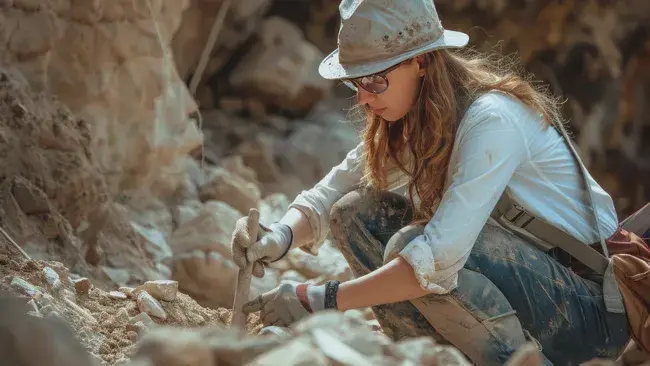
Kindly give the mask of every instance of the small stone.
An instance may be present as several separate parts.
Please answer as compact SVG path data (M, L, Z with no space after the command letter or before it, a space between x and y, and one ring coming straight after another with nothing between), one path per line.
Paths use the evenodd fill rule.
M46 316L47 319L58 319L63 320L63 319L59 313L55 310L51 310Z
M87 294L93 286L91 281L87 278L81 278L77 280L74 280L74 284L76 292L79 294Z
M131 331L135 332L140 336L146 333L150 329L141 321L139 321L134 324L130 324L126 326L127 331Z
M50 295L46 293L41 293L39 292L37 296L34 297L37 302L39 306L44 307L42 306L50 305L54 302L54 298Z
M130 287L119 287L118 291L122 292L130 298L135 298L134 290L135 290L134 288Z
M53 311L53 306L51 305L45 305L40 309L41 313L46 315Z
M138 335L136 331L128 331L127 334L127 338L132 342L136 342L138 338Z
M141 312L144 312L152 316L165 320L167 317L166 313L158 301L154 298L146 291L143 291L138 294L137 299L137 304Z
M38 306L33 298L26 303L26 308L27 306L28 311L34 311L38 312L39 310Z
M44 275L46 281L53 289L57 290L61 288L62 284L59 276L57 272L55 272L52 268L48 267L44 267L42 271Z
M130 319L130 323L134 324L138 322L143 322L147 327L151 328L151 327L155 326L155 323L147 313L141 313Z
M121 308L117 313L115 316L115 321L120 324L130 323L129 322L129 316L127 311L125 308Z
M147 292L154 298L158 300L167 301L171 301L175 300L177 295L178 289L178 282L170 280L156 280L154 281L147 281L142 285L137 287L134 292L136 296L143 291Z
M11 286L15 289L22 292L23 293L33 297L38 293L38 289L34 286L28 282L19 277L14 277L11 282Z
M108 297L114 299L118 299L125 300L127 299L127 295L119 291L112 291L108 293Z

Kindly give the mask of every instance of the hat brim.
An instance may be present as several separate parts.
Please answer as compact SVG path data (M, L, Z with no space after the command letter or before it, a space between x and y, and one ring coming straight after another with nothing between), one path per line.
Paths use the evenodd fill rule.
M345 67L339 63L338 48L323 59L319 66L319 73L323 78L331 80L356 78L376 73L386 69L400 62L408 59L437 49L454 48L460 48L466 46L469 41L469 36L464 33L445 29L443 35L437 40L421 47L399 55L389 59L352 66Z

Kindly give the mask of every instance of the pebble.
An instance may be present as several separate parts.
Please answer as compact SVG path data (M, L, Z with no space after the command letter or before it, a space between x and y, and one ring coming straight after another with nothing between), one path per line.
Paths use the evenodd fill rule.
M134 324L138 322L143 322L146 326L151 328L151 327L155 326L155 323L147 313L141 313L130 319L130 322Z
M108 297L115 299L120 299L125 300L127 299L127 295L119 291L112 291L108 293Z
M44 267L42 271L44 275L45 279L50 285L53 289L57 290L62 287L62 283L59 276L57 272L55 272L52 268L48 267Z
M122 292L130 298L135 298L134 290L135 290L134 288L130 287L119 287L118 291Z
M20 291L32 297L33 297L39 292L37 287L34 286L28 282L19 277L14 277L11 282L11 286L15 289Z
M27 306L28 311L34 311L38 312L39 311L38 306L33 298L26 303L26 308Z
M129 323L129 316L127 311L125 308L121 308L117 313L115 316L115 321L119 324Z
M136 331L128 331L127 334L127 338L133 343L137 341L138 335Z
M149 328L141 321L139 321L134 324L130 324L126 326L127 331L131 331L135 332L139 335L143 335L144 333L148 332Z
M178 282L170 280L156 280L154 281L148 281L143 284L137 287L134 292L135 295L139 295L142 291L146 291L148 293L154 298L158 300L167 301L175 301L178 291Z
M45 305L40 309L41 313L46 315L53 311L53 309L52 305Z
M75 289L78 294L87 294L93 286L91 281L87 278L81 278L73 281L74 283Z
M143 291L138 294L137 299L137 304L141 312L143 312L155 317L165 320L168 316L158 301L154 298L146 291Z

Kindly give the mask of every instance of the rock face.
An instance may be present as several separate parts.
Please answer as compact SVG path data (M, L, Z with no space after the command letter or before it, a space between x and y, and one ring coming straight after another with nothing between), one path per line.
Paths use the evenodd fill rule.
M35 90L54 94L78 116L84 118L89 124L90 136L83 137L93 142L91 148L97 155L101 170L105 175L111 192L132 192L127 195L134 195L141 190L157 189L164 193L176 187L175 176L163 174L172 172L177 157L185 154L200 143L200 135L195 124L186 117L196 106L177 74L169 48L171 37L180 24L182 11L188 6L188 0L168 1L158 0L142 1L136 0L116 1L102 0L86 2L64 0L43 2L23 1L3 2L0 7L0 65L10 65L19 69ZM63 143L58 149L64 151L71 140L55 140L47 144ZM70 186L70 190L81 191Z
M331 83L320 77L316 71L324 55L317 47L305 40L303 34L297 26L279 17L271 17L264 20L257 33L259 41L232 73L229 80L233 87L241 92L249 93L277 106L291 110L303 111L308 110L318 101L329 95Z

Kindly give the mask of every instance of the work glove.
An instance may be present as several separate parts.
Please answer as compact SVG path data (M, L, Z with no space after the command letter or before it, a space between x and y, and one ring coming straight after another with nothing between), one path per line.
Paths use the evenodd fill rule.
M285 255L291 244L293 236L291 229L288 225L276 223L267 226L259 223L259 230L257 238L253 240L249 236L249 231L247 227L247 217L242 217L237 221L231 243L231 252L234 263L239 267L243 268L249 263L254 263L252 272L253 276L260 278L264 276L264 268L263 263L267 263L275 261Z
M325 308L325 301L326 285L315 285L303 284L295 281L283 280L278 287L257 297L257 298L243 305L243 312L249 314L253 312L260 311L260 318L265 326L272 326L287 327L314 312L324 310Z

